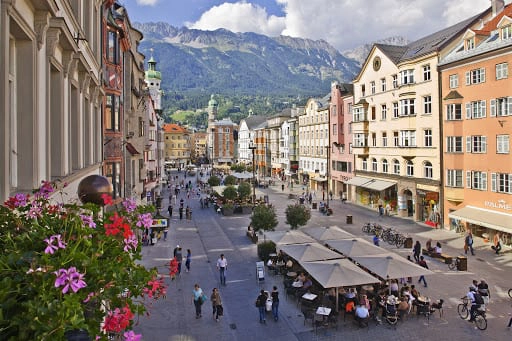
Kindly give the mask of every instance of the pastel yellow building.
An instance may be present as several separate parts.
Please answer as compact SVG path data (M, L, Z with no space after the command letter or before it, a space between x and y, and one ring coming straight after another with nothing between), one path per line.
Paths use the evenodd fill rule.
M166 165L170 165L170 167L182 168L186 166L190 163L191 152L190 139L190 134L188 130L176 124L165 124L163 127L164 132L165 150L164 154Z

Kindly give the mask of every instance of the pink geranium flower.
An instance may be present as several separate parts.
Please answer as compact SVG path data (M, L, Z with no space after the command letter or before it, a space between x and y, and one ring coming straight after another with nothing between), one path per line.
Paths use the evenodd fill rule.
M83 279L84 275L77 272L75 267L71 267L68 269L60 269L56 272L53 273L58 276L55 282L55 287L59 287L64 286L61 292L65 294L69 291L70 287L72 291L76 293L80 289L86 287L86 283Z

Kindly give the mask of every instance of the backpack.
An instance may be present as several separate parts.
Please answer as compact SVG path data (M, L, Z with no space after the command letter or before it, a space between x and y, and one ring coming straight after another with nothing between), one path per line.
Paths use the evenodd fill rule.
M261 297L258 297L256 300L255 305L257 308L261 307L265 305L265 303L260 302L262 301Z
M480 305L484 304L484 301L482 296L478 293L474 293L474 297L475 301L476 304Z

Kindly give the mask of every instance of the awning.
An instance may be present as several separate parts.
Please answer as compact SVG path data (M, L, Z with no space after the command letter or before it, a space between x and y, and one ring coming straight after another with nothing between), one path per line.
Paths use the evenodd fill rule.
M363 184L368 182L372 180L371 178L357 177L357 176L345 182L345 184L357 186L361 186Z
M130 143L126 143L126 148L130 153L133 156L138 155L140 154L134 146Z
M447 215L451 218L464 220L469 223L475 224L496 230L508 233L512 233L512 215L488 210L470 206L465 207L450 213Z
M363 187L376 191L380 191L379 192L388 188L396 184L395 182L386 181L382 180L372 180L370 181L365 183L360 186Z
M323 177L316 177L312 179L313 181L320 182L326 182L327 180L327 178Z

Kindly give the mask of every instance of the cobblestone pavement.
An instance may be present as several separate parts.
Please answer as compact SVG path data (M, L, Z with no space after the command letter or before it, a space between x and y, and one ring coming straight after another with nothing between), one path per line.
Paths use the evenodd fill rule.
M286 298L283 292L282 277L266 274L263 282L257 282L255 264L257 260L256 247L245 235L250 216L242 215L227 217L216 214L212 208L201 209L198 198L185 199L193 212L191 220L178 220L176 205L167 241L160 240L155 246L146 246L143 250L143 264L150 267L156 266L165 277L169 287L167 299L154 302L149 306L151 315L140 317L135 331L143 334L143 340L161 341L202 340L367 340L371 339L388 340L481 340L510 340L512 331L505 327L512 314L512 301L507 294L507 290L512 287L512 253L508 251L496 256L480 238L475 240L476 256L468 256L468 271L450 271L447 266L436 260L425 257L429 266L436 274L427 277L428 288L418 285L422 295L436 299L445 299L444 314L441 318L437 312L428 319L411 315L395 327L373 323L366 329L359 329L349 317L345 322L341 314L337 329L321 329L315 332L309 320L305 323L297 302ZM339 199L330 202L335 214L327 217L312 209L312 218L307 226L328 226L335 225L371 241L369 236L362 234L361 227L365 222L374 221L399 230L420 241L424 245L427 239L439 240L443 247L443 252L455 256L463 254L463 237L450 231L436 230L409 220L392 217L378 217L378 212L349 203L344 204ZM477 330L474 325L459 318L455 308L473 280L486 279L491 289L491 302L488 307L488 329L484 331ZM257 310L253 305L261 287L270 291L273 285L277 285L281 293L279 321L275 322L269 317L265 325L259 323ZM209 298L212 288L219 287L225 314L219 323L212 318L210 301L204 303L202 318L196 319L191 297L194 283L199 283ZM167 265L177 243L181 245L185 253L190 247L192 254L191 272L183 272L174 282L169 279ZM285 224L284 208L294 200L287 199L290 189L281 190L281 182L261 191L269 196L271 203L275 205L279 220L278 231L290 228ZM225 254L228 261L227 285L221 287L215 265L220 253ZM411 253L411 249L397 249L382 242L382 246L405 257ZM346 225L347 214L353 215L353 224ZM164 189L164 209L168 203L168 192ZM296 194L302 193L301 187L290 190ZM195 181L196 177L189 177L185 180Z

